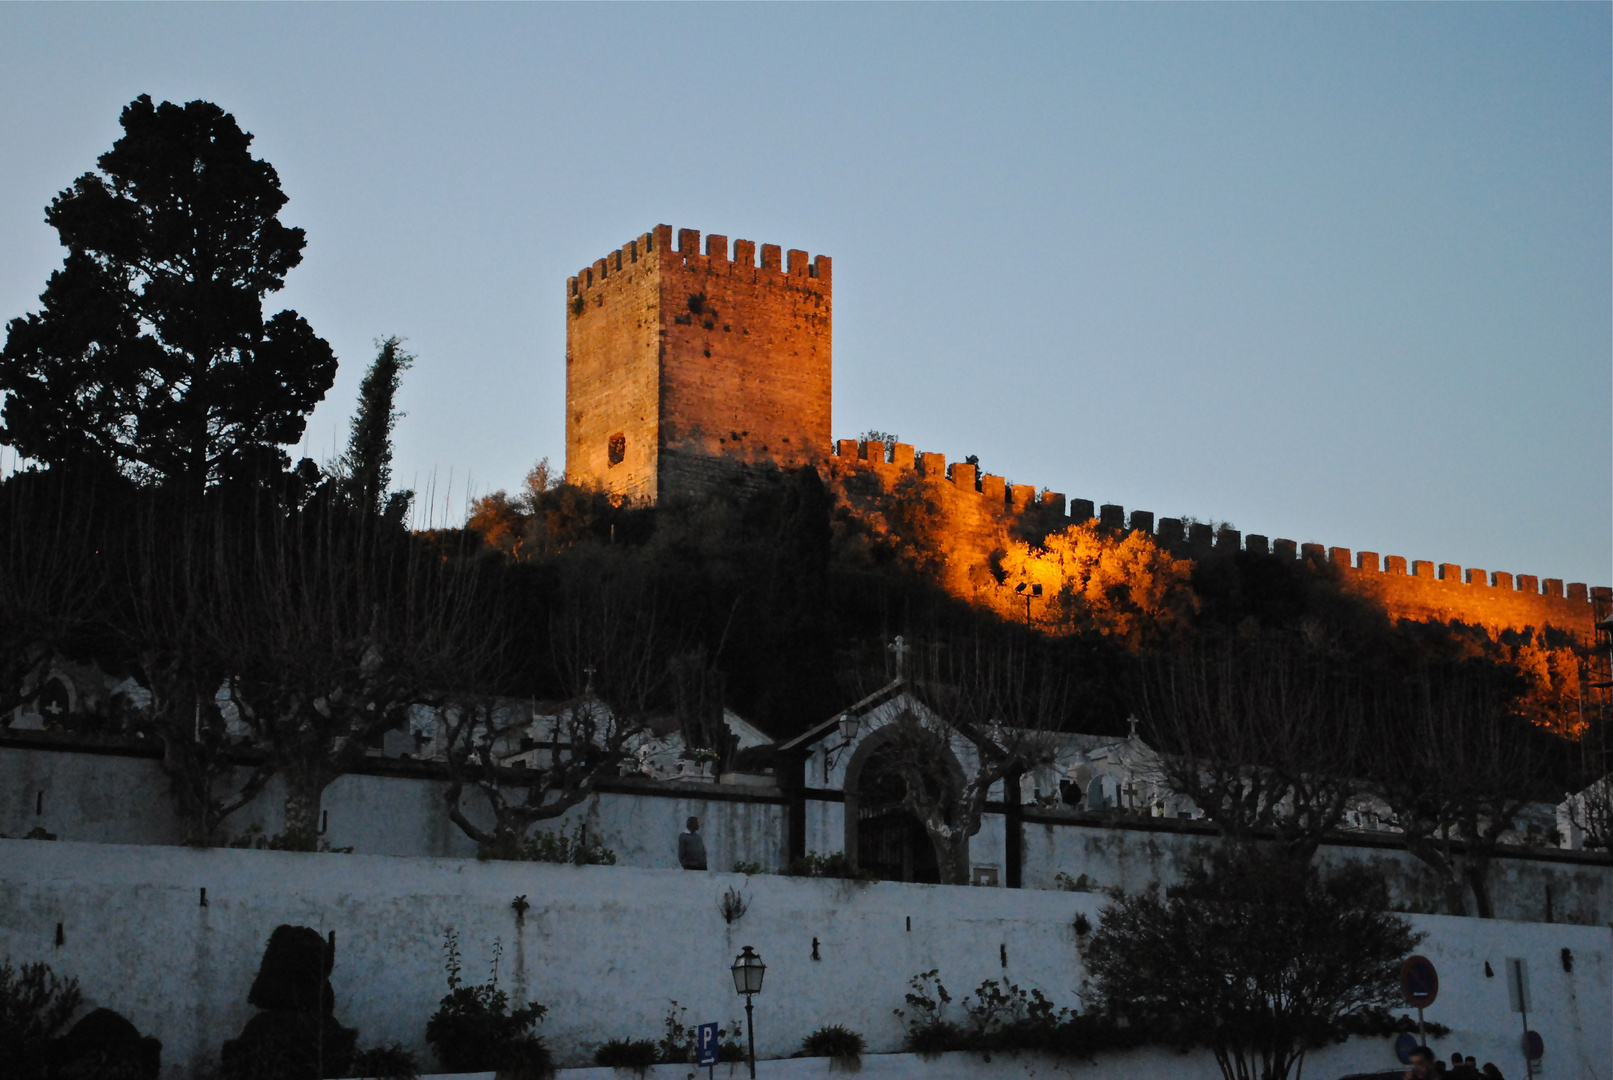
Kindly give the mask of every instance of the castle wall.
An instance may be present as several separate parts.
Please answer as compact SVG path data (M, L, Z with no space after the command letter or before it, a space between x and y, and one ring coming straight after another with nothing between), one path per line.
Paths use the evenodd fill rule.
M734 465L772 462L788 468L820 458L829 442L831 407L831 260L793 249L785 256L777 246L757 244L708 235L702 252L698 230L680 230L675 251L670 227L661 225L567 281L567 475L574 481L642 500L711 490L734 473ZM619 437L619 462L612 462L611 438Z
M919 529L943 560L943 584L957 595L970 596L989 585L987 569L992 551L1004 545L1018 525L1032 521L1054 529L1092 520L1111 530L1142 530L1175 555L1200 560L1226 557L1241 551L1289 559L1306 558L1338 567L1344 588L1375 601L1391 618L1457 620L1496 631L1555 628L1587 641L1593 638L1595 621L1613 609L1613 589L1546 578L1361 552L1279 539L1166 518L1116 505L1101 505L989 475L977 476L975 466L959 462L948 465L942 454L916 453L911 445L839 440L823 469L865 517L876 523L891 514L898 499L919 499L927 530Z
M245 1001L270 931L285 922L335 934L334 1013L367 1047L398 1043L431 1061L423 1029L446 989L442 952L445 927L457 928L466 977L481 982L500 943L499 980L516 1002L537 1001L550 1008L540 1029L562 1065L583 1064L606 1038L656 1038L672 998L687 1008L686 1022L743 1020L727 967L744 945L753 946L769 967L762 993L755 1000L755 1042L761 1059L787 1058L820 1025L842 1023L866 1035L870 1054L899 1050L903 1032L895 1015L912 975L934 969L957 998L989 978L1041 990L1058 1005L1078 1005L1086 970L1073 923L1083 915L1095 926L1107 898L1103 894L832 881L626 868L0 840L0 954L15 963L48 962L58 974L79 979L90 1007L111 1007L163 1041L165 1078L197 1075L255 1012ZM1418 949L1438 966L1442 986L1428 1017L1454 1029L1435 1049L1464 1050L1520 1076L1520 1017L1510 1011L1504 971L1509 956L1525 960L1533 1000L1529 1020L1547 1045L1546 1075L1598 1076L1613 1057L1613 970L1608 929L1413 915L1409 921L1428 936ZM1218 1075L1208 1055L1153 1051L1056 1064L1041 1074L1111 1077L1210 1077ZM1324 1047L1306 1058L1306 1075L1332 1076L1394 1065L1389 1038ZM745 915L727 923L717 901L730 888L746 900Z
M635 499L653 499L656 491L659 436L661 282L659 267L669 245L669 230L663 228L643 235L567 280L566 413L566 474L573 481ZM612 437L620 437L620 462L612 462Z

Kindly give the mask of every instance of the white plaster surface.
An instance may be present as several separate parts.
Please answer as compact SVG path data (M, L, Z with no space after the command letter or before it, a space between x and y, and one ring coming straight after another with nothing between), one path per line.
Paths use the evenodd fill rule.
M64 840L130 844L177 844L184 835L172 811L167 781L151 758L5 747L0 748L0 833L19 837L40 826ZM676 837L688 816L700 817L711 868L726 871L742 860L774 873L785 865L785 807L774 792L685 783L657 785L654 793L597 794L541 828L572 830L582 822L588 834L616 852L621 866L676 869ZM1206 838L1199 834L1032 820L1024 823L1024 885L1031 889L1056 889L1055 875L1086 876L1097 888L1135 891L1154 883L1173 883L1202 856ZM329 823L325 841L363 854L415 857L471 857L476 847L447 817L440 780L356 774L341 777L327 788L321 805ZM1508 920L1604 924L1613 920L1613 864L1500 857L1492 866L1492 889L1498 915ZM1440 893L1425 867L1402 849L1327 844L1320 851L1325 862L1367 861L1387 882L1392 901L1413 910L1436 910ZM833 800L806 800L806 848L825 855L844 849L844 805ZM269 835L282 831L282 788L275 778L256 801L226 821L226 830L237 835L253 824ZM1004 818L988 813L970 844L970 864L1005 869ZM467 791L460 804L472 820L488 820L482 796Z
M212 1060L253 1013L244 1000L270 931L283 921L335 932L337 1018L360 1030L360 1045L403 1043L429 1061L422 1028L445 990L441 951L445 926L458 927L467 977L480 979L502 941L501 985L551 1009L541 1029L563 1065L585 1065L599 1043L610 1037L656 1037L672 998L688 1007L687 1021L743 1019L727 968L742 945L753 945L769 964L764 991L756 1000L757 1049L763 1058L785 1058L819 1025L842 1023L866 1034L871 1055L900 1050L901 1030L893 1014L913 974L935 967L958 998L989 977L1038 988L1060 1004L1077 1005L1083 974L1071 924L1078 912L1096 921L1102 894L828 881L647 869L11 840L0 842L0 954L18 962L44 961L81 981L90 1006L111 1006L164 1041L165 1072L180 1077ZM1421 950L1439 965L1443 988L1429 1016L1455 1029L1436 1049L1465 1051L1521 1076L1520 1018L1509 1010L1503 961L1527 959L1535 1008L1529 1020L1548 1045L1545 1076L1606 1077L1613 1049L1609 928L1414 916L1430 937ZM1321 1077L1394 1064L1385 1039L1320 1051L1305 1070ZM1206 1075L1207 1057L1141 1056L1112 1075ZM717 900L730 887L745 895L750 909L735 924L724 923ZM519 924L510 903L519 894L532 905ZM1561 949L1573 951L1573 972L1563 971Z

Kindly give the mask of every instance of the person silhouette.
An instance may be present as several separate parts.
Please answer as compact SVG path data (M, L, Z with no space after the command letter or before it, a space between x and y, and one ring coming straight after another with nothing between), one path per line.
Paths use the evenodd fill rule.
M678 858L683 869L703 871L707 870L707 856L703 841L699 834L700 820L696 817L692 816L687 819L685 831L678 836Z

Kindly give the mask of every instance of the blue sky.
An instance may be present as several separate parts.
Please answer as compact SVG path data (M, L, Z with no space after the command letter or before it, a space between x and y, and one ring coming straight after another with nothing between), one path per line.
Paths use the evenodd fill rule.
M467 493L514 486L538 457L563 458L563 290L566 276L659 222L830 254L835 260L835 435L849 438L871 426L1023 482L1126 507L1230 522L1247 532L1600 584L1613 580L1613 125L1610 5L535 6L519 5L0 5L0 318L29 312L61 254L42 207L117 139L119 109L135 96L219 102L251 132L291 198L282 219L309 231L306 259L271 305L299 309L343 359L338 382L309 425L308 450L324 459L341 440L374 338L399 333L420 358L402 388L397 479L436 491L436 519L461 515Z

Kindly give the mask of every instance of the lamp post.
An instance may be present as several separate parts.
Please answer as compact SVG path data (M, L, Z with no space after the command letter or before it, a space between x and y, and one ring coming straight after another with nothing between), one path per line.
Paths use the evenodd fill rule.
M1028 628L1031 624L1031 599L1041 599L1043 594L1043 586L1039 584L1030 584L1027 591L1027 583L1022 582L1015 587L1015 593L1025 599L1026 609L1026 623Z
M761 958L747 944L730 968L736 991L746 997L747 1030L749 1042L749 1063L751 1080L755 1079L755 1053L752 999L753 995L761 991L766 968Z

